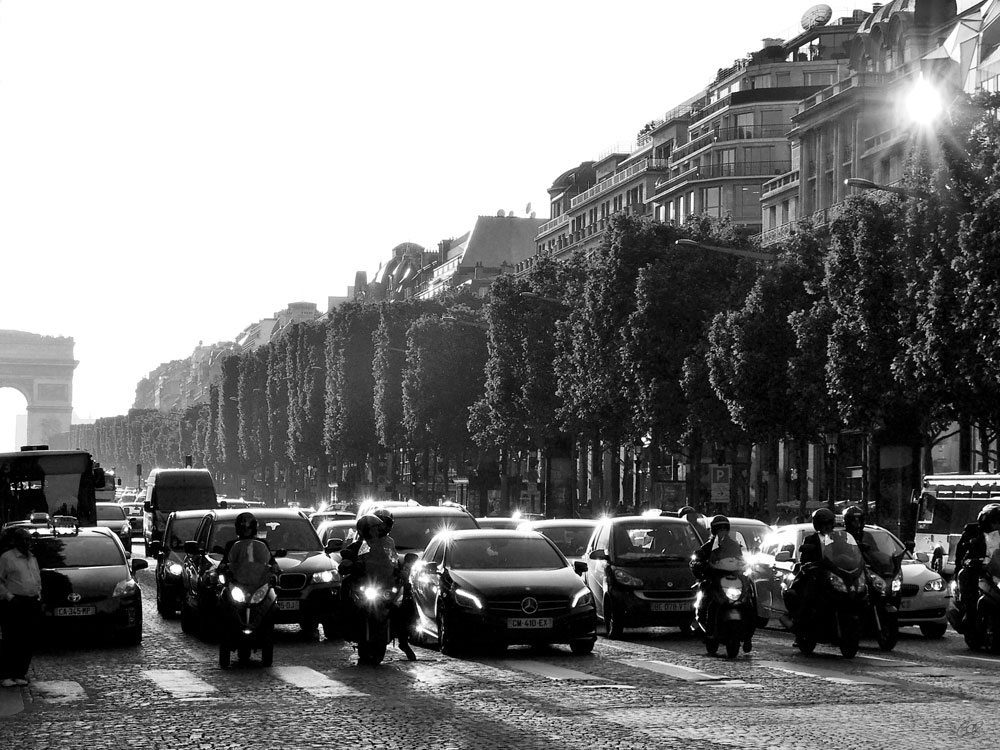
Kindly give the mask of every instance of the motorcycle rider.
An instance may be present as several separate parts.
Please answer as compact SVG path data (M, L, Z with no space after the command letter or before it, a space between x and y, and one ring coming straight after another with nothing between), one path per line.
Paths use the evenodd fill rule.
M229 568L229 558L231 549L240 540L256 540L261 542L270 549L265 539L258 538L258 522L255 516L249 512L243 512L238 515L235 521L236 538L227 542L218 570L219 574L225 574ZM269 562L275 585L280 571L278 564L272 553Z
M984 506L978 515L976 522L967 524L956 547L956 567L960 600L963 610L963 629L972 627L975 622L979 592L979 580L985 564L1000 545L1000 503L991 503Z
M398 570L397 583L403 590L403 602L401 606L393 609L391 616L392 620L392 633L397 640L399 648L406 656L409 661L416 661L416 656L409 644L409 627L411 620L407 618L414 614L412 599L412 591L409 581L409 571L416 559L416 555L408 555L409 562L404 561ZM383 546L385 554L396 564L400 563L395 547L395 543L390 534L394 524L394 518L390 510L381 508L374 511L374 515L382 520L383 524L377 531L376 541Z
M834 513L829 508L818 508L812 515L813 533L805 537L799 551L799 563L796 570L795 577L784 598L786 606L793 623L797 643L799 634L810 631L814 610L811 594L816 588L812 585L819 570L831 567L823 555L824 537L829 537L833 531L836 521Z
M713 566L712 563L725 558L735 558L741 561L739 568L743 568L742 560L746 551L742 537L732 537L730 520L724 515L715 515L710 522L711 537L692 555L690 566L695 577L698 581L700 591L703 597L708 597L711 587L717 584L719 577L729 574ZM743 652L750 652L752 645L752 626L743 643Z
M873 541L870 535L865 531L866 519L864 511L860 506L851 506L844 510L843 518L845 529L854 538L858 545L867 564L870 554L873 550Z

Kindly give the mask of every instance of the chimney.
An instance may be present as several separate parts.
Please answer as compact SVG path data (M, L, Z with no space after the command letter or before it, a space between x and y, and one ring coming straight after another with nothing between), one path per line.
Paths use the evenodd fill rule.
M452 239L447 239L439 242L439 262L444 263L447 259L447 255L451 247Z

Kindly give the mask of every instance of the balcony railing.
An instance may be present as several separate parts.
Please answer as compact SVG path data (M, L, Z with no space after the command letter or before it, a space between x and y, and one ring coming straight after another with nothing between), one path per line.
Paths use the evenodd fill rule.
M704 165L698 168L698 175L693 179L707 179L733 177L764 176L782 175L791 169L791 161L759 161L757 162L736 162L724 164Z
M668 160L646 158L606 179L583 193L571 199L570 207L575 208L608 191L626 181L649 170L668 168Z
M755 236L762 248L776 243L790 236L802 220L793 220ZM823 226L836 220L845 210L846 202L838 202L828 207L812 213L808 218L814 226Z
M675 149L671 155L671 161L674 163L681 161L688 156L714 142L714 132L709 132L696 137L691 140L687 143Z
M570 222L570 218L569 214L563 214L552 219L539 227L536 237L540 237Z
M800 177L800 170L794 170L764 183L761 188L762 196L774 191L779 190L799 181Z

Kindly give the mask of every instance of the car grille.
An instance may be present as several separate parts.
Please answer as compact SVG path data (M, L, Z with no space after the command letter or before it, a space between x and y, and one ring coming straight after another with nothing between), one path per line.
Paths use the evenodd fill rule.
M644 598L652 600L673 600L690 599L696 594L692 589L682 589L679 590L642 591Z
M505 614L523 615L522 602L526 597L522 597L490 600L486 602L486 608L493 612ZM569 600L565 598L536 598L539 607L532 615L539 615L564 611L569 608Z
M919 585L915 584L904 584L901 588L901 595L905 597L909 597L916 596L919 591Z
M307 581L307 576L303 574L282 574L279 578L278 585L279 589L286 591L296 591L304 588Z

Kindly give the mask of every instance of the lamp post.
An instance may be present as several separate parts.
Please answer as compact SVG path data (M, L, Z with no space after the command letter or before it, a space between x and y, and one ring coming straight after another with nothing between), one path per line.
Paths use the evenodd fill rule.
M883 185L864 178L848 178L843 181L846 186L856 188L863 190L876 190L899 195L905 197L910 197L920 199L927 199L929 196L927 192L922 190L895 185Z
M826 461L828 469L827 486L828 507L831 511L835 511L835 507L839 497L839 488L838 484L839 474L838 448L839 446L839 431L832 429L824 433L824 440L826 447Z

